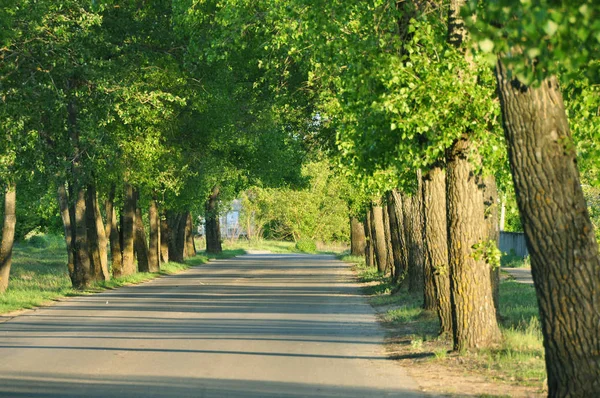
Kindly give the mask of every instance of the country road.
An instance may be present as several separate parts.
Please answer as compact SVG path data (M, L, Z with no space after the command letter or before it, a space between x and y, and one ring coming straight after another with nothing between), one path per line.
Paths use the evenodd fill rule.
M421 396L414 381L394 362L387 359L382 345L384 333L377 323L373 311L362 296L347 265L329 256L254 254L227 260L217 260L177 275L162 278L141 285L122 288L95 295L71 298L49 307L27 312L0 324L0 396L5 397L384 397L412 397Z

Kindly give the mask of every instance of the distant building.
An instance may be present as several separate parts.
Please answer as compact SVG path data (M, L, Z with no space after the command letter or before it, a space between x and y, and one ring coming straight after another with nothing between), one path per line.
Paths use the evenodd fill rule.
M240 214L242 207L241 200L237 199L232 201L226 209L228 210L221 214L219 218L220 223L221 237L225 239L236 239L240 237L246 237L247 233L240 224ZM199 222L197 232L200 236L205 236L205 221L203 218L199 218Z

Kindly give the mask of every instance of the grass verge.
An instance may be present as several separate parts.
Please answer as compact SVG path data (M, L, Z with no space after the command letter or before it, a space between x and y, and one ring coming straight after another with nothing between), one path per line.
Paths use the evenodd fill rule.
M142 283L161 276L179 273L193 266L203 265L212 259L220 259L231 258L245 253L244 249L229 249L218 255L208 255L202 252L196 256L187 260L185 264L173 263L166 263L161 265L161 271L157 273L137 273L132 275L96 283L86 291L72 289L66 265L67 261L66 251L62 240L49 238L47 244L36 247L26 243L19 243L15 245L13 252L13 260L8 291L0 295L0 314L42 306L63 297L94 293L107 289L112 289L127 285Z
M256 240L239 239L235 240L225 240L223 243L223 247L231 250L249 250L266 251L278 254L301 253L307 254L306 253L296 248L296 244L293 242L268 240L264 239ZM309 254L326 254L339 255L347 250L347 246L342 244L332 243L329 244L316 242L316 251ZM201 239L199 245L203 245L202 240Z
M534 287L508 280L501 283L499 308L501 323L502 341L494 348L459 354L451 351L452 345L448 339L438 336L439 324L436 313L422 310L423 298L410 293L404 288L391 295L393 287L389 278L383 277L371 268L367 268L362 259L345 256L340 256L341 261L352 262L371 304L377 311L383 324L389 330L390 356L412 361L411 368L418 362L423 362L425 368L438 367L452 368L455 372L458 365L460 372L482 376L489 383L503 384L507 388L520 388L530 390L534 395L544 391L544 381L546 377L542 336Z

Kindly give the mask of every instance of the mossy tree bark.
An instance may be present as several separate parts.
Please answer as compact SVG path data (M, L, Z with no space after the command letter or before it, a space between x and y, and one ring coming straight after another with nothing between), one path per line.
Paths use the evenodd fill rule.
M600 397L600 264L597 242L581 187L575 152L560 89L556 77L545 79L538 88L528 87L509 77L509 73L499 61L496 72L510 164L519 208L531 261L532 273L538 300L544 341L546 366L548 375L548 396L553 397Z
M492 174L483 178L483 188L485 211L485 220L487 228L487 239L495 248L499 248L499 240L500 236L498 202L498 192L495 178ZM491 268L490 281L492 290L494 305L496 309L497 315L499 318L499 297L500 275L500 267L498 263Z
M8 184L5 190L4 201L4 216L2 228L2 240L0 244L0 293L3 293L8 288L11 267L12 263L12 254L14 242L16 222L16 184Z
M491 267L476 247L487 240L487 234L481 177L475 173L475 169L470 162L480 162L468 132L464 131L461 138L457 139L448 150L446 158L447 172L446 182L448 243L448 258L450 273L450 280L454 349L459 350L486 347L496 343L500 338L500 331L497 322L491 283ZM466 29L460 15L461 7L465 4L465 0L450 0L448 18L448 42L460 50L466 37Z
M371 215L372 219L371 220L372 235L373 241L372 241L375 257L375 261L379 272L383 273L388 269L387 260L387 253L383 212L382 206L378 203L373 203Z
M154 197L150 202L148 215L149 217L149 241L148 262L149 272L160 272L160 248L161 244L160 227L160 218L156 199Z
M432 269L437 313L440 320L440 335L452 336L452 314L450 296L450 285L448 261L448 249L446 207L446 181L445 170L439 166L435 166L424 176L423 185L424 243L426 268Z
M350 219L351 245L351 254L354 256L364 256L365 254L366 241L365 230L363 223L359 221L357 217L351 217Z
M136 209L137 205L133 187L129 184L125 184L124 206L121 215L121 242L123 266L120 275L116 273L116 276L125 276L133 274L136 272L136 268L134 252L135 228Z
M481 177L476 174L468 158L472 151L470 138L466 135L454 143L447 155L447 217L448 239L448 257L450 272L451 301L453 313L454 350L459 350L485 347L496 343L500 338L490 281L491 275L491 267L476 247L487 240L487 232Z
M93 279L89 252L86 219L85 190L79 187L75 192L71 191L71 196L76 198L70 202L69 210L69 214L71 222L71 249L74 261L72 273L70 275L73 287L77 289L84 289L90 286Z
M206 247L206 253L217 254L222 252L220 225L219 216L218 201L220 190L219 186L214 186L205 206L205 225Z
M403 211L402 198L396 189L387 193L388 210L388 214L390 222L390 233L392 249L392 254L394 270L393 277L393 282L396 283L403 278L408 269L408 256L406 240L404 229L404 216Z

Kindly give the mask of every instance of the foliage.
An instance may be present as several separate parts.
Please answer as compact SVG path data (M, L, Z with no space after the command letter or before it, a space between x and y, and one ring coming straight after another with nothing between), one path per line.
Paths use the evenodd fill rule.
M242 205L241 224L250 226L250 238L256 238L264 237L297 241L303 239L326 242L335 241L348 241L349 235L348 209L344 198L340 196L340 186L343 182L333 172L329 164L325 161L306 164L303 169L303 175L307 180L307 185L304 189L276 188L264 188L254 187L243 194Z
M311 239L303 238L302 238L295 243L295 247L298 251L306 253L314 253L317 251L317 247L315 241Z

